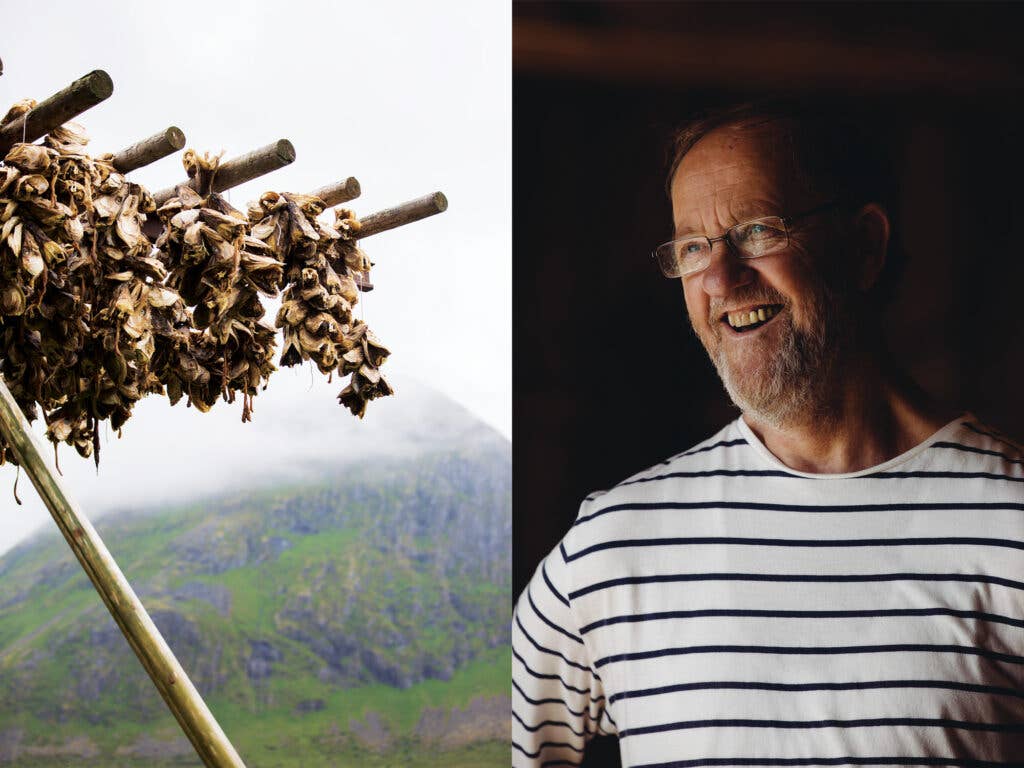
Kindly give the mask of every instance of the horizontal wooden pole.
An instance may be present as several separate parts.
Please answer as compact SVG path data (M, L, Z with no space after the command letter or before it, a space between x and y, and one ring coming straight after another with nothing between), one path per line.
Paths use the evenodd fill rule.
M13 120L0 128L0 156L5 155L12 146L20 141L32 142L81 113L109 97L113 91L113 84L109 75L101 70L94 70L44 101L21 117Z
M432 194L359 218L361 226L356 234L357 238L362 239L442 212L447 209L448 203L444 194L439 191Z
M353 177L349 177L346 179L333 184L322 187L309 193L311 195L319 198L324 201L327 207L332 207L357 198L361 193L361 187L357 179Z
M39 441L5 383L0 376L0 434L10 447L18 462L28 475L70 547L154 684L207 768L244 768L244 764L172 652L102 540L63 484L44 461Z
M812 24L813 14L794 10L789 30L768 34L756 24L730 23L729 15L735 12L729 3L708 3L684 25L668 23L649 30L627 24L587 25L524 17L513 19L513 58L515 74L583 78L605 82L671 86L679 88L723 88L743 91L852 88L857 91L900 92L921 88L986 94L994 87L1019 89L1024 79L1017 60L998 47L938 50L927 37L916 40L899 34L879 39L830 33L843 27ZM872 6L884 14L885 3ZM636 17L654 16L640 11Z
M214 178L213 191L218 192L235 187L285 166L294 161L296 156L295 150L291 142L286 139L281 139L276 142L225 162L220 165ZM153 196L158 207L176 195L176 186L156 192ZM182 183L196 189L195 178Z
M163 131L136 143L114 154L111 162L119 172L126 173L154 162L183 148L185 143L185 135L177 126L170 126Z

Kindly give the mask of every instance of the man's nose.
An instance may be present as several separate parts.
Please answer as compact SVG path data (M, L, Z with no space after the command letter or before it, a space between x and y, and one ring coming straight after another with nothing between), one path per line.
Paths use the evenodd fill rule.
M748 266L746 260L739 258L731 246L724 240L713 243L710 262L700 275L703 290L708 296L725 297L738 287L754 282L756 272Z

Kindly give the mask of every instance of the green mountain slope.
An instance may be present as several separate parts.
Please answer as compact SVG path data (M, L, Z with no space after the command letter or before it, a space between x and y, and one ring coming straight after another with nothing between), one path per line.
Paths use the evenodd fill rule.
M96 526L182 664L249 766L350 765L507 765L511 490L510 444L496 435L469 447L334 468L301 485L238 493L188 507L100 518ZM54 534L20 546L0 559L0 765L197 765L196 758L64 542Z

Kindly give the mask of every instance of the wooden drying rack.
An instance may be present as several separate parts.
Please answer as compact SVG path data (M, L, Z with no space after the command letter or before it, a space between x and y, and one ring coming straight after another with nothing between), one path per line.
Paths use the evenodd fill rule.
M207 768L244 768L243 762L167 644L114 559L62 481L52 473L42 458L42 446L0 375L0 435L6 440L19 464L24 468L64 537L145 670ZM17 142L31 142L112 95L113 80L104 72L96 69L0 128L0 158ZM284 139L222 163L213 181L213 191L224 191L294 162L296 152L290 141ZM360 239L445 211L448 201L440 191L361 218ZM180 150L185 145L185 134L175 126L113 154L112 165L125 174ZM356 198L361 193L359 181L351 177L310 192L331 207ZM175 195L175 187L155 193L158 205Z

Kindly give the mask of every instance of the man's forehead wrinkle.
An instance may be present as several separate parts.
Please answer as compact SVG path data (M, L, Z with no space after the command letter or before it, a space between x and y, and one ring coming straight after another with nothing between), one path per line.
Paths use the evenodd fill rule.
M755 190L739 182L731 188L718 188L698 203L683 206L675 228L675 238L692 234L704 234L710 236L718 236L732 226L755 217L765 215L783 215L783 211L778 198L761 190Z
M728 126L714 130L699 140L679 163L673 185L673 225L676 238L694 235L719 236L732 226L760 215L785 215L792 205L803 204L796 181L789 133L776 123L763 123L758 125Z
M675 202L675 227L676 237L691 233L716 235L735 224L755 216L782 213L782 196L771 180L749 163L741 161L724 166L696 172L677 179Z
M796 170L792 131L787 125L775 120L751 124L726 126L713 130L699 140L681 161L680 168L692 160L709 162L709 154L722 169L745 162L764 170L771 170L779 177L793 177Z

